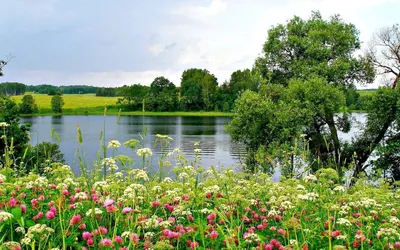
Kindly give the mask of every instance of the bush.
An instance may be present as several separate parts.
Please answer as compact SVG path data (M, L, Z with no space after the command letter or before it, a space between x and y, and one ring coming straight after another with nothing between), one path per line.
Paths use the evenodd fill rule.
M30 114L38 112L38 107L36 104L34 99L32 95L24 95L24 96L20 105L19 106L19 110L21 114Z

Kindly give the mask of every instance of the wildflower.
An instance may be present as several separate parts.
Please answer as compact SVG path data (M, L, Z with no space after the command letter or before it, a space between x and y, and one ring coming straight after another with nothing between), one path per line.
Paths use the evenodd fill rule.
M106 238L105 238L101 240L99 244L101 246L106 246L113 247L113 244L111 240Z
M71 220L70 221L70 225L75 225L80 223L81 221L81 215L78 214L78 215L73 216Z
M50 211L46 212L46 218L50 220L54 218L55 218L55 213L53 211Z
M110 199L108 201L107 199L104 203L104 207L105 207L112 205L114 202L114 200Z
M88 199L88 195L84 192L79 192L75 194L74 199L79 199L77 200L83 201Z
M15 200L12 196L9 200L9 206L11 207L15 207L17 204L17 200Z
M317 181L317 177L315 175L311 175L311 174L307 176L302 179L306 182L313 181Z
M8 242L4 242L1 246L0 244L0 249L16 250L20 250L22 249L19 243L18 242L10 241Z
M340 225L350 226L352 225L350 221L344 218L341 218L337 219L336 223Z
M0 222L6 221L13 218L13 215L10 213L4 211L0 211Z
M209 236L210 236L211 239L214 240L218 238L218 232L214 231L212 231Z
M4 182L6 180L6 176L5 176L1 174L0 175L0 184Z
M127 148L131 148L132 149L136 148L137 144L138 146L139 141L135 139L131 139L127 141L122 144Z
M129 238L132 242L136 244L137 243L139 242L139 238L137 234L136 233L132 233Z
M137 155L143 157L152 156L153 153L152 153L151 149L147 148L142 148L137 150Z
M0 122L0 127L4 128L9 126L9 124L5 122Z
M114 241L118 243L119 244L123 244L123 240L121 236L116 235L114 238Z
M93 237L92 233L88 232L83 232L82 234L82 238L85 240L87 240Z
M174 139L166 135L156 134L156 136L158 139L162 139L166 141L171 140L172 140Z
M147 172L141 169L137 169L133 171L135 179L138 180L149 181L149 176L148 178Z
M108 166L110 171L118 170L118 166L117 165L115 159L111 158L104 158L101 163L101 165L105 165Z
M108 231L107 228L106 228L102 226L101 225L98 229L98 232L103 235L106 235Z
M191 249L196 249L199 245L199 243L195 241L192 242L191 241L189 245Z
M332 190L339 192L344 192L345 191L345 187L341 186L337 186Z
M17 232L21 232L19 233L25 234L25 228L21 227L17 227L15 230Z
M194 149L195 154L196 153L199 153L203 150L199 149Z
M103 211L96 207L97 208L91 209L90 209L86 212L86 216L91 216L93 212L95 215L100 215L104 212Z
M112 141L108 142L108 146L106 147L111 148L119 148L121 145L119 141L117 140L110 140Z
M124 207L126 208L123 208L122 213L124 214L131 213L133 211L132 208L128 207Z

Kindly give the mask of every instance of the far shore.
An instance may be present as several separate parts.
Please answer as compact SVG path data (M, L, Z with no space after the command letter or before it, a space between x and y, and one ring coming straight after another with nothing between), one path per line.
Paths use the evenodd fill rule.
M119 112L119 110L115 109L108 109L105 115L110 115L133 116L184 116L207 117L229 117L233 116L233 113L225 112L206 111L186 112L179 111L173 112L153 112L143 111L145 112L139 111L123 111ZM104 115L104 107L101 107L101 109L91 109L85 110L81 109L75 110L76 109L68 110L64 110L63 113L45 112L41 112L32 114L20 115L23 116L50 116L73 115Z

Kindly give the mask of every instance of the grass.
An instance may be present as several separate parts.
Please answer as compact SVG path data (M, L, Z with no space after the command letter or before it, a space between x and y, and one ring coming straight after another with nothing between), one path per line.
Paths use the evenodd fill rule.
M63 96L64 104L63 109L67 110L70 109L81 109L99 107L104 107L104 105L115 105L117 101L118 97L96 97L95 94L64 94ZM27 92L26 94L31 94L33 97L40 110L51 110L51 98L53 97L46 94L36 94ZM13 100L18 103L20 103L23 97L23 95L13 97Z
M373 95L371 94L375 93L376 90L357 90L357 93L361 95L359 96L364 96Z

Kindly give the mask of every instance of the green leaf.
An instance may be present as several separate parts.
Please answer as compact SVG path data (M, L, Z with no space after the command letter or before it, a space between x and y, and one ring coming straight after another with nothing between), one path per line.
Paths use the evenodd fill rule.
M21 208L19 207L15 207L11 209L11 213L13 214L14 220L15 218L18 222L20 220L22 213Z
M31 220L27 220L26 222L26 226L29 227L34 226L35 225L35 221Z

